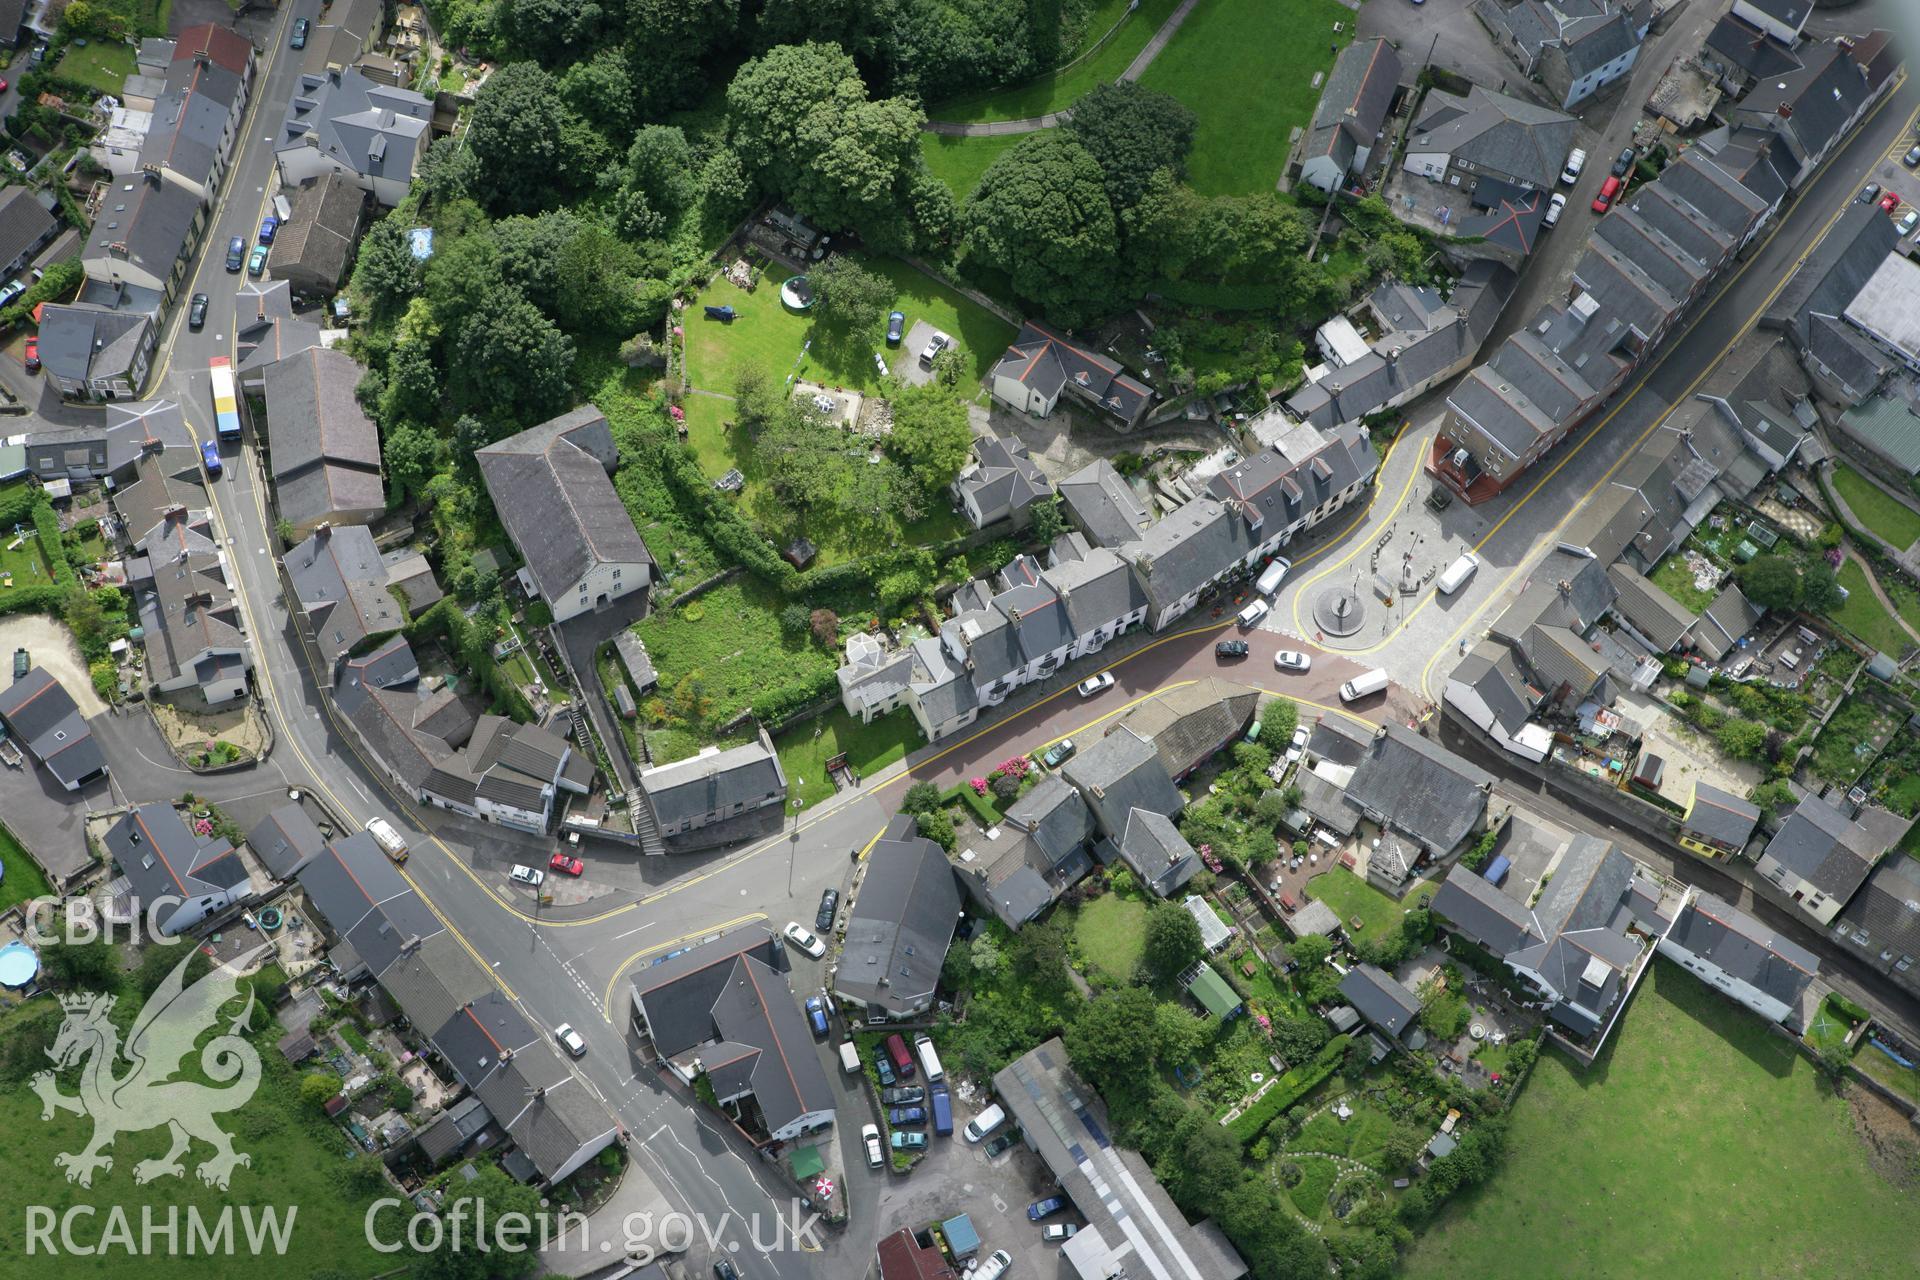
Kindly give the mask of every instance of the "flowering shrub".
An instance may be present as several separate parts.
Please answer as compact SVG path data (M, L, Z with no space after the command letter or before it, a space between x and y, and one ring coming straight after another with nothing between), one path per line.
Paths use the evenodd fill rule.
M194 819L193 830L196 836L205 837L212 835L212 825L209 819L203 818Z
M1009 758L997 767L998 773L1018 779L1024 779L1032 767L1032 761L1026 756L1022 755Z
M983 777L976 777L969 780L969 785L974 791L976 795L984 797L987 793L988 785L987 779Z

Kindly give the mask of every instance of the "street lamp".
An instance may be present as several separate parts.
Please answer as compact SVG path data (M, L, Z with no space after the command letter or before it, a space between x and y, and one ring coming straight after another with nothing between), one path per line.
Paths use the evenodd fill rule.
M790 897L793 889L793 878L800 826L800 813L804 805L804 799L797 793L792 800L794 816L790 847L788 892ZM804 785L804 779L797 777L793 781L796 792Z

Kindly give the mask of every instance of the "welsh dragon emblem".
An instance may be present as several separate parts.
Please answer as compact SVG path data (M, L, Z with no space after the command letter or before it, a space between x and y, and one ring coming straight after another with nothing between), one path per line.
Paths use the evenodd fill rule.
M226 1190L235 1167L252 1163L249 1156L234 1150L230 1136L214 1123L215 1114L244 1107L258 1087L262 1069L256 1049L240 1034L250 1023L254 1001L250 990L245 1006L223 1031L198 1048L200 1070L219 1087L173 1077L206 1030L217 1026L220 1010L238 996L238 979L262 947L218 967L191 987L182 989L189 953L145 1002L124 1049L109 1017L117 998L99 993L74 993L61 996L65 1019L48 1054L56 1069L38 1072L31 1084L43 1102L43 1121L62 1110L94 1119L93 1138L81 1152L56 1154L55 1161L70 1181L89 1188L96 1172L111 1172L114 1159L104 1152L118 1134L166 1126L171 1132L171 1148L164 1156L140 1161L133 1171L139 1185L167 1176L184 1177L182 1160L195 1138L214 1148L214 1155L195 1170L204 1184ZM78 1095L60 1093L55 1072L82 1062ZM114 1073L122 1057L133 1066L123 1076Z

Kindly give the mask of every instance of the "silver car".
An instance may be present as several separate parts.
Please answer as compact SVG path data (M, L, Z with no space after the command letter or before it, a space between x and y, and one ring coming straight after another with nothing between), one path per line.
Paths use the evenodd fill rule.
M1305 673L1311 670L1311 659L1305 654L1298 651L1280 650L1274 654L1274 665L1278 670L1296 673Z
M577 1058L583 1056L587 1050L586 1042L570 1024L562 1024L555 1028L554 1037L571 1056Z

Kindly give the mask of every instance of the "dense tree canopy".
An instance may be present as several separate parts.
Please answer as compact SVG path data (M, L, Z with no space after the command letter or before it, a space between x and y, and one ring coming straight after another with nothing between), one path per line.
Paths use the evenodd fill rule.
M966 251L996 265L1023 295L1070 322L1104 308L1120 295L1124 273L1117 256L1118 232L1099 163L1074 137L1057 129L1033 134L993 163L985 172L964 213Z
M607 143L579 118L562 98L557 80L548 72L533 62L514 62L500 68L484 81L471 115L466 140L477 162L474 180L480 200L495 213L530 212L556 204L574 190L576 183L597 173L606 159Z
M900 387L892 397L893 428L887 447L907 466L924 491L934 495L951 483L969 457L972 435L965 405L951 390L936 383Z
M1102 83L1075 101L1067 128L1102 168L1111 201L1119 210L1138 204L1155 172L1166 169L1176 178L1184 175L1184 161L1192 146L1197 120L1191 109L1169 95L1141 87L1137 82Z

